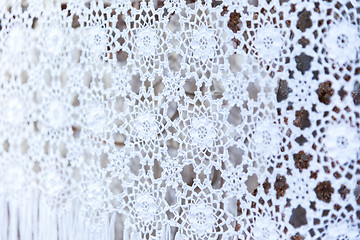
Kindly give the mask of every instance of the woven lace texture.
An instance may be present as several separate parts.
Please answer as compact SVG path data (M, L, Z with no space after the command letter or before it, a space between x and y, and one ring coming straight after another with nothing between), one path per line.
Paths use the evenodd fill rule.
M86 1L0 0L0 240L141 240L145 239L162 240L220 240L360 240L360 229L360 2L355 0L214 0Z

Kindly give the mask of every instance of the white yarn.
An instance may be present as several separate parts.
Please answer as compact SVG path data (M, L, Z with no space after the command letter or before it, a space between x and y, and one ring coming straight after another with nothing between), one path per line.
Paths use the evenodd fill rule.
M298 240L309 239L360 240L360 31L360 3L354 0L324 1L267 0L261 1L218 0L137 0L81 1L9 0L0 3L0 240L86 240L139 239L180 240L195 239Z

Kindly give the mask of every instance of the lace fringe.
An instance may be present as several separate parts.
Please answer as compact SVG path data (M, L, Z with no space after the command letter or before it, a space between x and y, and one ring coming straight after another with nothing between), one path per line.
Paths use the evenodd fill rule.
M85 215L81 212L79 203L62 211L55 211L44 204L42 204L41 198L37 193L33 193L26 200L18 201L15 199L10 199L6 196L1 196L0 201L0 227L0 239L5 240L110 240L115 239L115 214L106 220L97 231L90 227Z
M65 210L59 211L55 211L42 202L41 195L35 192L30 194L25 200L12 199L4 195L0 197L0 229L0 239L3 240L113 240L117 239L130 240L138 240L142 239L140 234L135 230L134 226L125 226L121 236L115 236L115 227L116 214L114 213L110 218L106 218L105 222L99 225L100 227L95 230L90 226L86 217L81 211L81 207L79 202L70 207ZM161 236L155 239L163 240L178 239L170 233L170 227L167 226L161 230Z

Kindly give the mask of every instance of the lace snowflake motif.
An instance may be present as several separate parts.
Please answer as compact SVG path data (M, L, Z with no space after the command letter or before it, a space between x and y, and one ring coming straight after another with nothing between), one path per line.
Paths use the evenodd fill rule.
M86 28L86 36L83 38L87 40L88 47L91 53L100 54L105 50L105 46L107 46L108 40L106 29L103 28L99 25L100 26L96 25Z
M147 193L140 196L136 199L134 207L135 207L135 211L137 212L138 216L141 220L145 222L149 222L153 220L155 217L158 207L154 198L154 197Z
M360 234L359 230L356 226L352 226L348 223L340 223L336 224L328 226L328 228L326 234L323 238L323 239L330 240L360 240Z
M182 171L182 167L181 166L178 162L176 158L171 158L169 155L166 160L167 161L165 161L161 163L163 170L164 175L166 179L166 181L169 186L173 186L175 189L179 185L181 177L180 172Z
M215 36L214 31L209 28L205 27L201 27L200 29L194 32L193 40L191 42L191 49L192 47L194 57L198 59L205 60L209 58L213 58L215 55L215 53L217 42L214 36Z
M169 13L174 13L172 12L178 13L182 10L181 9L185 7L186 6L186 2L185 2L181 0L167 0L169 1L165 1L165 6L164 6L167 10L168 8Z
M180 97L184 95L184 91L183 86L185 82L185 79L181 78L180 74L172 74L168 77L164 77L163 81L164 87L163 93L164 93L169 100L178 100Z
M122 150L109 154L109 160L110 164L109 169L113 174L117 176L121 176L122 174L128 172L129 170L129 166L128 168L127 161L128 157L125 150L122 149Z
M244 79L246 82L247 78L247 77L241 74L235 74L237 75L232 75L225 79L224 82L224 91L225 89L224 99L228 100L231 105L236 105L240 108L244 100L247 99L248 95L246 88L247 84L243 83Z
M356 129L347 124L343 123L337 123L328 126L325 132L325 136L323 140L325 149L327 156L339 162L340 164L344 164L356 158L358 152L359 152L360 148L359 146L360 136Z
M145 57L149 57L154 55L155 54L160 41L157 32L153 29L149 27L144 27L143 29L139 30L139 32L135 41L137 52Z
M54 128L60 128L66 125L70 116L69 115L69 111L66 105L63 101L59 100L55 99L57 100L52 100L45 108L46 114L45 119L46 117L46 124Z
M50 204L52 204L52 200L53 201L61 200L61 197L65 196L67 190L66 179L64 175L60 173L57 169L53 167L54 168L46 168L42 169L42 170L39 177L40 177L39 181L40 183L40 189L42 190Z
M243 171L244 173L244 168L240 165L238 165L238 166L230 168L225 172L222 176L225 182L223 187L229 190L228 196L239 196L243 194L244 192L244 188L246 188L246 186L244 183L244 179L243 181L244 176ZM247 161L251 162L252 161L248 158L247 158L243 161Z
M81 167L85 160L83 152L80 144L78 143L80 142L76 142L68 146L66 157L69 161L72 167L78 168Z
M275 146L275 144L279 144L281 141L280 129L278 125L274 124L272 121L268 120L264 120L257 125L254 132L253 139L256 148L258 153L261 153L267 156L273 155L277 153L278 152L278 148L273 146Z
M199 203L191 204L187 219L190 225L191 229L192 229L200 236L213 231L214 225L216 221L216 218L214 214L214 210L212 206L203 202L197 202Z
M167 204L165 200L165 192L163 188L148 178L144 179L136 180L135 187L129 182L124 182L125 191L128 191L128 196L124 196L129 199L127 210L128 209L131 214L128 219L126 225L132 228L136 228L136 231L146 235L147 230L141 228L140 225L152 226L153 227L160 227L159 219L163 219L166 213L165 212L167 208Z
M281 55L281 51L284 45L284 39L281 33L280 29L276 28L272 26L268 25L261 28L257 30L255 35L254 46L257 51L259 57L267 61L271 61L272 60L280 57Z
M185 191L179 200L180 201L186 203L180 205L175 209L172 210L177 217L177 222L171 222L176 226L181 226L180 231L176 234L182 234L187 237L184 239L216 239L221 236L222 237L227 234L228 229L227 226L232 221L227 212L223 210L224 206L222 202L218 201L221 192L215 192L209 193L207 192L208 188L203 185L197 185L203 189L201 192L197 193L191 188Z
M350 61L355 60L360 46L360 41L359 32L357 26L350 23L346 21L342 21L342 22L335 24L330 25L327 33L324 40L325 48L326 46L328 56L332 59L340 64L344 64Z
M93 106L89 106L84 108L85 112L84 117L86 126L89 130L93 132L100 133L104 130L108 120L106 112L103 106L99 104L93 104Z
M131 87L129 83L131 80L131 76L127 75L126 72L122 71L120 70L122 69L116 69L115 71L111 76L113 84L114 87L112 88L116 90L116 94L115 97L120 96L126 96L127 92L131 91Z
M280 239L280 235L277 229L277 227L273 220L268 216L262 216L255 221L254 226L252 229L252 233L255 239L258 240L276 240Z
M150 112L145 112L140 114L136 117L134 127L137 137L145 141L153 140L157 138L157 133L158 135L159 128L155 114Z
M85 203L89 206L94 209L101 209L104 205L104 196L106 191L106 187L105 187L103 182L99 180L93 179L83 184L81 190L82 188L82 192L83 202Z
M205 117L201 117L199 118L193 118L191 121L191 125L190 136L192 140L192 144L197 146L201 149L209 148L213 147L214 141L217 137L217 133L214 126L213 121Z

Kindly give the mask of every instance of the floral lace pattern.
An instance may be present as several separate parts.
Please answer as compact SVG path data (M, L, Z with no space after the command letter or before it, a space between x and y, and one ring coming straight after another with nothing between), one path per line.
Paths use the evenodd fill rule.
M8 0L0 3L0 239L57 240L120 240L124 239L181 240L219 239L230 240L360 240L360 2L353 0L269 0L265 1L221 0Z

